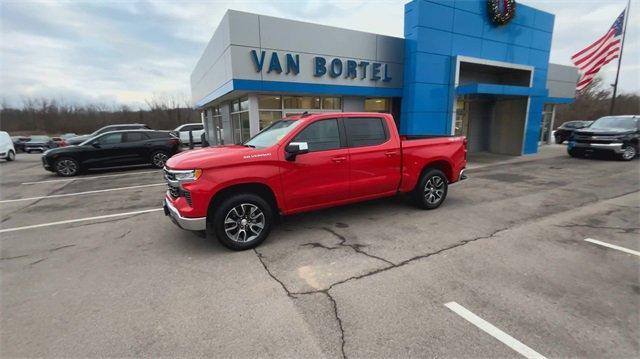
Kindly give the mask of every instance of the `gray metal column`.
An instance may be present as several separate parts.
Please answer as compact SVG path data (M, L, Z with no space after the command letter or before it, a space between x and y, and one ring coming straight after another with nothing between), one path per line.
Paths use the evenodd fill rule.
M229 102L225 102L220 105L220 112L222 120L223 132L223 139L225 145L234 144L233 137L233 128L230 113Z

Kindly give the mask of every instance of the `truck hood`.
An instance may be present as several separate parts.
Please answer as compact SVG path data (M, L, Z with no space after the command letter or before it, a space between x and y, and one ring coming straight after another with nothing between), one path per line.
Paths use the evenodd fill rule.
M259 149L237 145L226 145L224 146L216 146L195 150L185 151L171 157L166 163L166 168L177 170L185 170L199 168L204 169L242 163L249 161L256 161L268 158L274 159L276 155L272 148L263 148Z

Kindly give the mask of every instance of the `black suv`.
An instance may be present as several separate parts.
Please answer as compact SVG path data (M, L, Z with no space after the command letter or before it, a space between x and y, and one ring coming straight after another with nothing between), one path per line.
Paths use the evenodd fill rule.
M601 118L597 120L587 128L576 130L570 139L568 145L568 152L570 156L575 157L596 153L609 153L614 154L627 161L634 159L638 154L638 143L640 136L640 115L634 115L630 116L610 116Z
M75 176L83 170L93 168L107 168L133 165L150 164L157 168L162 168L167 160L179 150L180 142L174 135L167 131L139 130L130 130L126 131L113 131L91 138L77 146L69 146L53 149L45 152L42 157L43 166L47 171L55 172L61 176Z
M556 144L561 144L565 141L569 139L575 130L585 128L592 124L594 121L569 121L562 124L554 133L555 140Z
M99 129L90 134L72 137L66 140L68 145L77 145L87 140L88 139L107 132L125 130L150 129L147 125L143 124L117 124L105 126Z

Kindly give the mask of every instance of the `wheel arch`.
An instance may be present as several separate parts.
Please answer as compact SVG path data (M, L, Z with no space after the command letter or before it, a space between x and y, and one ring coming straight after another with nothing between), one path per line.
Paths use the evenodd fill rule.
M453 171L453 166L446 160L440 159L428 163L424 166L420 174L420 179L429 169L436 169L442 171L445 175L448 181L451 182L454 176Z
M246 183L242 183L231 185L217 192L210 200L207 212L207 217L212 216L216 207L226 199L234 195L242 193L250 193L255 194L261 197L269 203L276 214L279 213L278 204L274 191L266 184L258 182L250 182Z

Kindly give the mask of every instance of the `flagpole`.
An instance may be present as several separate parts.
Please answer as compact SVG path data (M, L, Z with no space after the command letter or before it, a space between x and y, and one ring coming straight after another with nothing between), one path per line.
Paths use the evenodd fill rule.
M613 115L615 107L617 92L619 77L622 59L626 37L626 33L630 9L631 0L628 0L628 4L625 11L625 15L623 33L623 37L621 45L620 53L620 57L618 59L618 66L616 74L616 77L614 85L613 94L611 101L610 111L610 115Z

